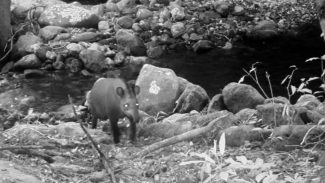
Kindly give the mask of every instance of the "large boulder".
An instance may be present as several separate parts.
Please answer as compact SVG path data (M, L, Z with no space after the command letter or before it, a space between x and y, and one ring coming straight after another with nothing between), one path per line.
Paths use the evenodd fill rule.
M241 84L232 82L225 86L222 92L224 102L227 108L230 112L236 113L242 109L247 108L251 108L253 109L258 105L263 103L265 99L264 98L255 88L249 85L245 84Z
M42 64L38 57L34 54L30 54L28 55L27 55L23 57L14 64L14 68L18 70L31 69L36 69L40 67L41 67Z
M193 110L200 111L206 106L209 101L209 97L207 93L201 86L192 84L193 83L189 83L176 102L176 106L174 110L174 112L185 113L189 112Z
M146 55L146 50L145 46L143 42L132 30L125 29L121 29L117 31L116 36L117 43L121 46L125 48L129 48L132 54L136 56L142 56Z
M11 34L10 13L10 0L1 0L0 3L0 28L1 26L0 33L0 57L3 55L5 46Z
M66 3L60 0L11 0L11 5L12 13L14 16L14 17L22 20L26 18L28 14L29 10L34 9L35 7L34 15L35 17L39 17L40 13L44 10L44 7L51 6L58 4L64 4Z
M210 113L218 111L225 110L226 108L224 103L222 94L216 94L210 101L208 106L207 113Z
M175 74L171 69L155 67L155 66L149 64L145 64L141 70L137 79L136 84L141 88L141 92L138 96L138 100L140 105L140 109L151 115L156 115L160 111L168 113L172 112L175 106L175 103L179 96L180 95L178 78Z
M300 125L305 123L301 116L302 113L307 113L305 112L307 111L302 108L296 108L295 106L279 103L265 103L267 104L258 105L256 108L258 112L257 114L262 120L263 124L267 125L276 126L292 124Z
M24 56L30 53L33 53L33 50L32 45L42 43L42 39L39 37L35 35L31 32L28 32L24 35L20 36L14 46L13 52L14 56L19 58Z
M46 8L41 14L38 20L41 25L52 25L64 27L97 27L99 21L99 17L95 14L89 10L86 9L82 7L71 4L57 4L55 5L46 7Z

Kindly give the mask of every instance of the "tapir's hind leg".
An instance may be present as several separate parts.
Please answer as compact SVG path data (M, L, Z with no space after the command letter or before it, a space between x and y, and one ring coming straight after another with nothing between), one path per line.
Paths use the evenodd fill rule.
M92 118L92 129L96 129L97 128L97 124L98 118L94 116Z
M120 134L118 126L118 118L112 118L111 120L110 118L111 129L113 136L114 143L116 144L120 142L119 139Z

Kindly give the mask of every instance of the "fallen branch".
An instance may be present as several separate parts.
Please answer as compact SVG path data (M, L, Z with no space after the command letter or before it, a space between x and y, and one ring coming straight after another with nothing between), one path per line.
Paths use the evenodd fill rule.
M228 116L229 115L224 115L222 116L217 118L213 120L206 126L196 129L192 130L176 136L169 138L159 142L153 144L149 146L148 146L139 153L139 156L142 157L151 152L167 146L172 145L185 140L188 140L206 133L210 131L215 124L224 118ZM218 126L218 128L222 129L222 127Z
M25 154L39 157L43 159L49 163L53 163L54 161L54 159L50 156L42 152L36 150L28 149L14 149L16 150L11 150L13 153L18 154Z
M4 146L0 147L0 151L5 150L23 150L38 149L54 149L57 147L53 146L43 146L31 145L29 146Z
M110 164L104 153L98 148L98 144L95 142L86 129L81 120L80 125L80 126L86 135L87 137L91 142L94 149L98 152L100 159L103 163L107 173L111 176L112 182L115 183L117 182L114 173L114 171L112 171L109 165ZM79 121L79 118L77 114L71 99L70 95L68 95L69 101L72 107L74 114L75 115L77 120Z

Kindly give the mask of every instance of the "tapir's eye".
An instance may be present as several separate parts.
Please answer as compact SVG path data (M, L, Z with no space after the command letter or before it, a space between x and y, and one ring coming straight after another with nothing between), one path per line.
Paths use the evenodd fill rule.
M129 105L128 104L124 104L124 108L128 108Z
M136 103L136 106L139 107L139 105L140 104Z

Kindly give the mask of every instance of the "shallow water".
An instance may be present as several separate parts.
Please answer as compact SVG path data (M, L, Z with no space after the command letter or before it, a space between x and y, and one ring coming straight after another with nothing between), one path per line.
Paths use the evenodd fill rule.
M311 57L318 57L323 55L325 48L322 40L319 36L320 30L315 29L312 33L307 33L302 36L297 36L293 38L279 39L274 42L269 42L264 44L258 43L253 43L243 46L235 46L230 50L215 49L203 54L197 54L190 51L170 51L152 64L173 69L177 75L187 79L191 82L200 85L205 88L209 95L211 97L220 92L224 86L230 82L236 82L244 75L243 68L249 70L251 65L256 62L261 62L258 68L260 82L263 87L269 94L268 84L265 78L265 70L271 75L271 79L274 96L282 95L286 96L285 86L281 86L280 84L284 77L291 72L289 68L291 65L295 65L299 68L293 79L293 84L297 86L300 82L299 79L304 77L306 78L316 76L320 76L321 71L319 63L305 63L305 60ZM79 75L75 76L53 73L46 77L41 79L17 79L10 82L11 87L19 87L36 92L40 100L34 108L37 111L52 111L63 105L68 104L68 94L70 94L76 103L80 103L83 99L85 92L91 88L95 79L84 77ZM136 78L137 72L131 71L124 69L125 74L132 78ZM246 78L245 83L253 84L252 80ZM312 87L316 89L319 83L315 83Z

